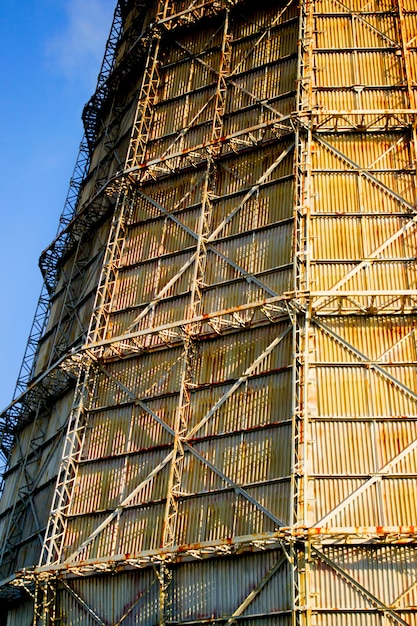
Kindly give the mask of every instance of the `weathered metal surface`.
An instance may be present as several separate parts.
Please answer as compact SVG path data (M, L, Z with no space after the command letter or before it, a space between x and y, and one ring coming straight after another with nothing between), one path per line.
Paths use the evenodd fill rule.
M22 566L35 566L43 538L40 566L27 574L27 582L59 574L58 587L39 603L55 609L58 620L89 624L176 624L233 623L271 625L416 624L415 541L417 454L416 301L416 39L417 11L413 0L282 2L187 2L151 3L140 22L134 5L124 18L126 31L115 61L115 75L122 79L111 110L103 107L89 174L81 191L78 225L67 226L81 243L63 256L47 332L39 345L38 372L53 364L58 355L75 348L64 364L79 375L72 409L67 396L49 413L43 410L21 434L3 493L0 527L11 545L5 575ZM90 212L104 223L86 234ZM22 507L22 502L44 512L39 519ZM70 412L68 433L54 436ZM38 486L26 501L22 496L33 479ZM52 443L65 438L64 453Z

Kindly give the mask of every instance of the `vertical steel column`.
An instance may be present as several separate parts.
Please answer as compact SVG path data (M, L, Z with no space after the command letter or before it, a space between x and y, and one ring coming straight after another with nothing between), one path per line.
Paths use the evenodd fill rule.
M404 8L403 4L404 0L396 0L398 32L401 49L401 56L408 98L409 107L414 111L416 110L417 102L415 88L413 89L412 73L410 63L410 56L405 33L405 21ZM414 153L414 159L416 162L417 156L417 116L414 112L410 114L412 138Z
M114 212L99 284L97 291L88 334L88 343L92 344L104 340L106 335L113 294L130 217L135 198L134 187L135 181L129 176L122 182ZM160 30L154 27L150 37L149 48L131 136L124 167L124 172L141 163L146 159L146 146L148 141L152 116L158 81L157 65L160 42ZM161 1L159 4L157 20L166 14L166 3Z
M48 576L48 577L42 580L36 579L34 597L34 615L33 626L52 626L57 623L56 606L56 579Z
M113 294L126 235L127 227L131 213L135 195L133 191L127 185L123 185L118 197L115 208L110 229L110 233L106 247L100 279L97 290L87 338L87 343L91 345L106 338Z
M159 60L159 55L161 34L159 28L154 26L150 35L149 35L147 60L145 66L143 80L139 96L138 104L136 110L129 147L125 164L125 171L126 171L146 161L146 146L148 141L153 113L153 106L156 96L158 81L158 73L157 68ZM165 15L165 3L160 0L156 22Z
M204 285L207 251L206 247L211 227L212 201L215 194L216 182L216 165L215 158L220 153L221 147L220 140L223 134L223 118L226 104L227 86L226 78L230 75L231 51L231 35L229 31L229 10L226 8L224 22L220 64L217 81L213 122L210 140L213 144L207 164L202 197L202 203L198 231L198 237L195 268L191 298L191 316L197 316L202 314L201 303L202 297L201 290Z
M162 535L162 546L167 547L175 545L176 541L176 522L178 514L178 499L181 495L183 466L185 453L184 450L183 440L186 434L189 420L190 396L190 390L193 378L193 373L192 364L193 360L194 341L189 333L189 329L184 329L184 346L183 367L180 392L174 427L173 453L167 486L167 498L164 517Z
M81 456L86 424L86 417L90 401L94 391L95 379L91 357L87 356L79 363L79 374L74 396L73 405L69 419L60 468L58 474L52 505L39 564L40 566L58 562L61 558L66 527L66 517L70 509L73 486L75 482L77 473L77 464Z
M170 617L168 613L169 602L168 601L168 590L172 581L172 572L164 561L162 561L158 569L155 565L154 570L159 583L159 605L158 626L164 626L167 621L170 621Z
M215 107L211 135L211 141L214 145L207 162L203 186L196 255L190 297L189 316L193 319L202 314L202 289L204 285L206 267L207 251L206 246L210 231L212 210L212 198L214 193L216 181L216 170L215 157L219 154L221 147L219 141L222 134L227 88L226 78L230 73L231 47L231 35L229 31L229 11L226 7L225 12L220 64L218 74L215 101ZM183 440L186 435L189 421L190 396L193 379L195 357L197 349L196 342L198 330L191 324L184 329L184 359L179 400L175 424L174 455L171 463L163 530L163 546L171 546L176 544L176 523L178 511L178 499L181 495L182 472L184 461L184 453Z
M293 324L293 446L292 491L293 504L292 523L298 531L305 529L308 524L308 478L307 474L309 429L308 398L310 323L310 241L309 226L311 206L311 157L313 110L313 0L305 0L300 4L297 78L296 115L294 121L295 129L295 190L294 213L294 249L293 253L294 273L294 296L290 306L290 313ZM309 608L310 597L309 590L309 560L305 557L308 547L306 539L296 543L292 551L293 563L293 624L307 626L311 623Z

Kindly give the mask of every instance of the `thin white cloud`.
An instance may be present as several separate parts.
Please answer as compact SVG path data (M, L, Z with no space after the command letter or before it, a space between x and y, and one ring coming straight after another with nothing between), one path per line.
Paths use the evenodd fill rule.
M65 7L67 19L60 32L55 33L46 44L45 49L48 65L52 71L61 73L66 80L83 84L90 89L94 86L100 67L108 34L110 29L113 14L116 4L116 0L67 0Z

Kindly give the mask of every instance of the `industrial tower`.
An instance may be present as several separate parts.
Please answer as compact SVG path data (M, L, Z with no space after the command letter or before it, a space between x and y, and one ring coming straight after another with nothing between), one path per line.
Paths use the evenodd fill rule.
M44 284L13 402L1 414L1 449L4 471L0 512L0 620L8 626L88 625L93 626L236 624L247 626L417 626L417 373L416 367L417 247L416 168L417 0L118 0L96 91L83 112L85 132L57 236L40 258Z

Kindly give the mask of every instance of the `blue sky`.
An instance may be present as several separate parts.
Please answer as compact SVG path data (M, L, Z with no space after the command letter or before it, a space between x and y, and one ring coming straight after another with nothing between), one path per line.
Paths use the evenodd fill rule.
M0 201L1 223L0 268L1 273L0 312L0 411L11 401L42 284L38 263L39 255L55 236L82 135L81 115L83 106L93 92L117 0L0 0L0 54L1 62L0 113Z

